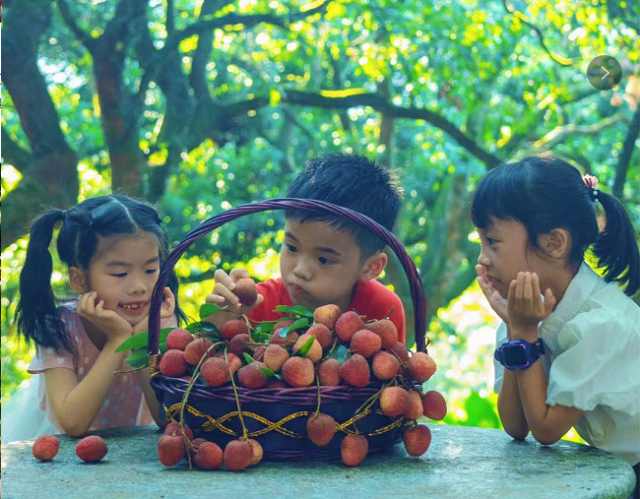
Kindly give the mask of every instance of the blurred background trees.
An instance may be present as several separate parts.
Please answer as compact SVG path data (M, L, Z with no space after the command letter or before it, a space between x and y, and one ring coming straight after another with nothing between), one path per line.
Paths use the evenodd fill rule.
M329 152L364 153L397 170L407 195L396 231L419 268L429 303L430 337L440 370L434 379L450 401L449 423L498 426L492 383L491 357L496 320L474 283L478 241L468 216L470 197L481 175L502 162L528 154L554 152L597 178L627 204L638 228L639 16L637 3L611 0L570 1L380 0L376 1L140 0L5 0L3 5L2 142L2 397L5 401L21 381L32 350L16 342L13 319L29 224L44 209L70 206L86 198L115 191L143 197L157 204L174 243L201 221L232 206L280 196L307 159ZM212 284L213 270L243 264L260 280L276 274L283 221L280 213L263 213L239 220L198 241L176 267L182 282L181 299L192 316ZM625 72L619 87L598 92L585 77L587 63L602 53L615 56ZM410 338L414 338L409 292L400 266L392 259L382 281L401 295L406 306ZM53 284L58 294L69 293L63 268L58 265Z

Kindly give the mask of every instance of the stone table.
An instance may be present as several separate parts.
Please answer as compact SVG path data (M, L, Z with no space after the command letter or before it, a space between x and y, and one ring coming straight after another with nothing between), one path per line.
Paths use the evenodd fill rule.
M75 499L202 498L215 497L251 499L347 498L352 499L430 498L434 499L487 498L495 499L512 498L616 498L627 499L635 486L635 476L631 467L618 457L588 446L562 441L548 447L541 446L530 437L520 442L513 440L500 430L440 425L430 425L433 436L431 447L422 458L409 458L401 444L382 454L370 455L359 468L346 468L339 462L262 462L256 467L241 472L189 470L186 461L172 468L165 468L158 461L156 447L160 432L150 426L95 432L105 439L110 451L102 463L84 464L74 455L76 439L61 435L60 452L52 462L38 462L31 455L32 441L16 442L2 446L2 486L5 499Z

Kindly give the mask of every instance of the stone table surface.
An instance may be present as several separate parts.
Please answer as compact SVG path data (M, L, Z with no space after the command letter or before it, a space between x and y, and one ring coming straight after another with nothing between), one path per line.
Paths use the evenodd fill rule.
M157 459L157 441L161 433L152 426L92 432L103 436L110 450L102 462L95 464L82 463L75 455L76 439L61 435L60 453L50 462L37 462L30 453L33 441L15 442L2 446L2 491L5 499L37 499L198 498L217 497L245 499L258 498L347 498L351 499L430 498L434 499L485 498L497 499L508 498L627 498L634 489L635 476L631 467L618 457L588 446L562 441L549 447L541 446L530 437L523 441L514 441L501 430L439 425L430 425L433 437L428 453L419 458L408 457L401 443L384 453L370 456L358 468L346 468L339 462L262 462L256 467L241 472L189 470L186 461L172 468L164 468Z

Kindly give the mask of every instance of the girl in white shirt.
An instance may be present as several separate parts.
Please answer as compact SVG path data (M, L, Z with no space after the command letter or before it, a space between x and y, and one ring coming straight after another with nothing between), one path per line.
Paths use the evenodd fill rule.
M536 440L545 445L555 444L572 426L589 444L622 457L633 466L637 477L640 458L640 308L629 297L638 291L640 258L631 221L623 206L616 198L597 189L597 178L588 175L581 176L577 169L565 161L551 157L532 157L493 169L480 183L472 203L472 218L481 238L481 252L477 264L478 281L492 307L504 322L498 329L497 347L509 340L523 340L532 345L542 339L544 353L527 368L505 369L496 361L496 390L499 394L498 411L506 432L514 438L523 439L531 432ZM583 261L586 253L602 278ZM598 203L604 211L604 217L596 211Z

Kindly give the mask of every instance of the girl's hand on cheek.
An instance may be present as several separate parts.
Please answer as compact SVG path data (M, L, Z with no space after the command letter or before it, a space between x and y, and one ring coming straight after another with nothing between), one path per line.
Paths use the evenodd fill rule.
M537 325L551 313L556 303L555 297L550 289L546 289L544 300L541 295L538 274L529 272L520 272L517 277L510 284L507 308L511 331L514 339L537 340Z
M169 287L164 287L164 298L161 307L160 316L161 320L164 319L173 317L175 314L175 297ZM134 334L145 331L148 331L149 327L149 315L148 315L133 327L133 332Z
M79 300L77 311L80 316L94 324L101 332L107 336L107 341L123 341L133 333L133 328L126 320L113 311L104 309L104 300L99 300L95 291L91 291L82 295Z
M491 307L504 322L508 324L509 320L507 310L507 300L501 296L497 290L492 287L490 283L485 277L486 269L481 265L476 265L477 279L482 291L487 298Z

